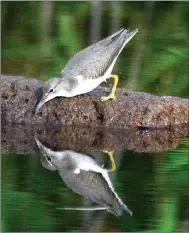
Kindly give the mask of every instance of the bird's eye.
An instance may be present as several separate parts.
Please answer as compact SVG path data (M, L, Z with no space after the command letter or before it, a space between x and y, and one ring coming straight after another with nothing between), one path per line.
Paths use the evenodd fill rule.
M49 92L53 92L53 88L52 90L51 88Z
M50 162L53 160L51 158L47 156L47 160Z

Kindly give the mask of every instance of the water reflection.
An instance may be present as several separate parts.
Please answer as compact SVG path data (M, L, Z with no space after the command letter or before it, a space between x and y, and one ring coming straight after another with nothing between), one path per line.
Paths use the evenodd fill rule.
M118 131L107 129L86 128L73 126L69 128L64 127L55 130L51 128L33 128L26 125L3 125L2 130L2 211L3 232L25 231L52 232L69 232L73 231L86 232L114 232L151 231L162 232L185 231L188 217L188 139L183 137L187 134L187 128L180 127L167 130L142 130ZM115 154L108 152L109 156L101 151L106 149L115 150ZM120 199L124 200L134 214L130 217L130 212Z
M35 137L36 142L40 150L41 154L41 159L40 159L42 166L49 170L53 171L57 170L65 183L72 191L81 195L87 198L98 205L93 206L88 208L82 207L71 208L67 207L64 209L71 210L71 209L78 210L87 210L89 211L106 210L117 216L120 216L126 212L132 215L132 213L119 197L115 191L112 183L108 173L115 170L115 163L113 157L113 152L103 151L110 156L112 167L109 169L104 168L104 167L95 161L95 159L85 154L80 153L70 150L55 151L45 146Z

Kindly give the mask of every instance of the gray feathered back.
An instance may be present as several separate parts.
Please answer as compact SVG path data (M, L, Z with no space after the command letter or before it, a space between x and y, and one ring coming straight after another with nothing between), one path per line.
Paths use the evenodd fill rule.
M74 77L78 75L83 75L85 79L85 77L92 79L102 76L107 70L114 60L119 54L123 48L124 43L126 43L129 36L131 36L131 33L127 33L130 31L123 29L121 29L121 30L99 42L88 47L80 52L76 54L70 59L65 67L62 71L61 73L62 77L70 77L68 78Z

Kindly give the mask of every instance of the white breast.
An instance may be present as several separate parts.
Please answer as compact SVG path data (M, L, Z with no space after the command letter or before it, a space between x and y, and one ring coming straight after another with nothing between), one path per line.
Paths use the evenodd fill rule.
M70 96L68 97L72 97L78 95L87 93L93 90L103 82L107 80L110 76L114 65L116 61L117 57L116 57L109 68L108 69L104 75L95 79L83 79L85 78L81 75L77 76L76 78L78 81L79 85L70 92Z
M73 89L72 93L71 91L72 96L78 95L90 92L91 91L101 84L104 81L106 81L102 78L104 77L102 77L95 79L90 79L86 80L82 79L84 80L80 83L79 84L75 89Z

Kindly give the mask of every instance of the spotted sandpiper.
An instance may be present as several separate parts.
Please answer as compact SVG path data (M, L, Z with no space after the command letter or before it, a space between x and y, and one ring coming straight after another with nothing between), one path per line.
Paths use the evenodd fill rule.
M126 212L132 215L132 213L119 197L115 191L112 183L110 179L108 173L112 171L101 166L91 157L85 154L76 152L71 150L55 151L45 146L35 137L36 142L40 150L41 154L41 165L49 170L53 171L57 170L62 178L66 185L73 190L73 192L77 193L87 198L100 206L92 208L60 208L58 209L73 210L106 210L112 213L117 216L119 216Z
M45 82L44 86L42 87L43 91L43 95L41 99L36 108L36 112L42 107L44 103L56 97L71 97L90 92L98 86L109 78L114 78L114 83L111 94L105 97L101 97L101 100L104 101L111 99L115 99L115 95L116 89L118 82L118 76L111 74L116 61L120 53L124 47L132 38L138 31L138 29L131 32L126 29L122 29L110 36L96 43L77 53L69 60L67 64L61 72L61 78L53 78Z

